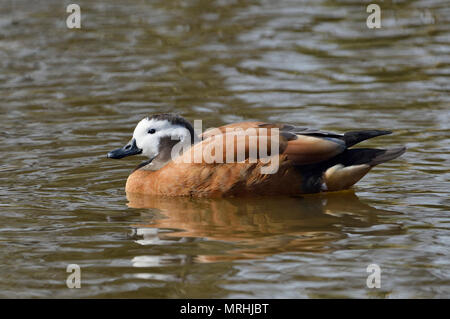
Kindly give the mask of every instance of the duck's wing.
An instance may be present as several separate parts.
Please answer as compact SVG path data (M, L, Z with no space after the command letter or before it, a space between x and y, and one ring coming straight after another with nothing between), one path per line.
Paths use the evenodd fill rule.
M293 161L294 165L304 165L317 163L325 161L343 152L347 147L345 142L344 135L315 129L294 126L287 124L279 124L265 123L258 126L263 127L276 127L280 130L280 134L290 138L289 139L286 150L284 152L289 160Z
M245 159L252 157L251 151L251 147L257 145L258 151L258 159L260 151L259 148L262 142L268 141L267 149L270 155L271 142L275 142L273 129L278 129L277 136L277 140L279 144L279 154L287 155L287 159L291 160L294 165L303 165L316 163L325 161L343 152L346 147L343 135L329 132L283 124L258 122L242 122L229 124L215 129L208 130L202 134L202 147L214 147L214 143L219 143L223 144L223 156L226 157L225 150L229 150L233 149L237 152L237 145L245 145ZM248 136L253 136L249 140ZM237 134L238 130L242 133Z
M210 130L204 133L200 142L192 146L188 151L183 153L181 161L187 162L192 158L194 163L203 163L207 164L216 163L231 163L242 162L248 160L256 160L278 154L283 154L288 145L288 141L292 136L287 137L282 134L272 134L270 130L260 130L256 127L247 126L241 130L222 131L221 128ZM233 126L233 128L242 128L242 126Z
M294 165L306 165L318 163L328 160L342 153L348 148L360 142L370 138L391 133L390 131L376 130L350 131L343 134L285 124L258 122L243 122L229 124L215 129L209 130L202 134L202 139L205 141L214 136L221 135L229 136L230 132L234 132L239 130L245 134L253 129L257 131L258 140L257 144L259 147L261 138L267 139L267 136L271 136L272 129L278 129L280 149L278 153L286 155L288 159L292 161ZM226 139L228 144L233 142L229 139ZM253 146L256 140L252 140ZM246 152L249 151L247 146Z
M201 136L203 140L211 136L219 134L224 134L227 132L238 129L242 130L264 128L268 129L277 128L281 132L286 133L307 135L311 136L326 137L334 137L341 138L345 135L320 130L302 127L295 126L288 124L271 123L259 122L256 121L252 122L241 122L228 124L220 127L206 130Z
M274 127L279 128L281 134L286 137L290 137L287 148L284 153L287 154L289 159L293 161L296 165L304 165L322 162L342 153L350 147L365 140L375 137L392 133L391 131L381 130L373 130L351 131L341 134L336 133L284 124L278 124L265 123L257 125L260 127Z

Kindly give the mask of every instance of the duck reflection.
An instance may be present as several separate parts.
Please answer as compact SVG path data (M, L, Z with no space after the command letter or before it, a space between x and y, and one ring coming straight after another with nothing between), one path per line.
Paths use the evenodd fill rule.
M364 232L365 236L373 232L379 235L385 232L389 235L393 233L393 228L377 226L388 223L380 217L394 212L377 209L360 201L353 191L311 195L302 197L210 199L176 198L146 196L137 194L126 194L131 208L149 208L143 214L143 224L136 225L135 234L140 235L139 244L164 245L178 241L208 240L231 244L220 255L215 248L214 253L198 255L193 259L200 262L212 262L228 260L260 258L283 252L328 252L333 250L336 242L352 233ZM394 227L394 232L402 231L398 227Z

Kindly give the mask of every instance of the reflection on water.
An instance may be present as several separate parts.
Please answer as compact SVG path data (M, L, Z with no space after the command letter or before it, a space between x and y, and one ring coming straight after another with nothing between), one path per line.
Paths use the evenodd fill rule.
M1 0L0 13L0 138L3 152L0 161L0 297L144 297L148 298L309 297L450 297L449 186L449 140L450 8L445 0L382 1L382 29L371 30L366 27L366 4L358 0L255 1L184 0L73 1L81 6L81 30L68 30L65 25L67 0ZM375 167L351 192L296 198L273 198L216 200L129 198L131 208L123 188L128 175L141 159L106 160L105 153L127 142L137 121L150 113L178 112L190 120L202 119L205 128L241 120L289 122L296 125L339 132L372 128L394 130L394 134L364 142L367 147L407 145L408 150L400 159ZM67 264L79 264L82 271L82 289L68 289L65 283ZM382 268L381 290L366 288L366 267L373 262Z
M379 219L379 215L387 215L391 212L376 209L360 201L352 191L319 195L312 195L296 198L284 197L280 198L212 199L163 198L127 193L130 208L148 208L149 212L143 213L143 218L148 220L147 224L136 225L135 234L143 237L136 242L143 245L154 245L169 244L174 237L180 240L190 238L201 238L232 243L237 246L221 255L196 255L195 260L201 262L216 262L226 260L253 258L260 258L283 252L329 252L334 249L333 243L352 234L351 228L358 228L358 232L362 231L366 234L391 235L402 234L402 226L387 223ZM158 229L171 229L171 232L159 232Z

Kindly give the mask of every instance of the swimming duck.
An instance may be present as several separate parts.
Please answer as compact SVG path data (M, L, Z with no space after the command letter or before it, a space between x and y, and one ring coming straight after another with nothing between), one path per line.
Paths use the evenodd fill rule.
M106 157L116 159L139 154L149 157L131 173L126 182L126 192L152 195L210 197L226 197L260 195L293 195L344 190L350 188L364 176L375 166L398 157L405 152L405 146L389 149L361 148L349 148L358 143L371 138L392 133L384 130L369 130L355 131L339 134L285 124L258 122L244 122L230 124L198 134L187 120L177 114L156 114L143 119L137 124L130 142L123 147L109 152Z

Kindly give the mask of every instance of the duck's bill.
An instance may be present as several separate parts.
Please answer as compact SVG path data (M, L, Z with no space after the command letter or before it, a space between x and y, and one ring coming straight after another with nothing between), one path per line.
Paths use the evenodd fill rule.
M133 138L128 144L121 148L117 149L114 150L108 153L107 156L109 158L118 159L129 156L134 155L140 154L142 153L142 149L138 148L136 144L136 140Z

